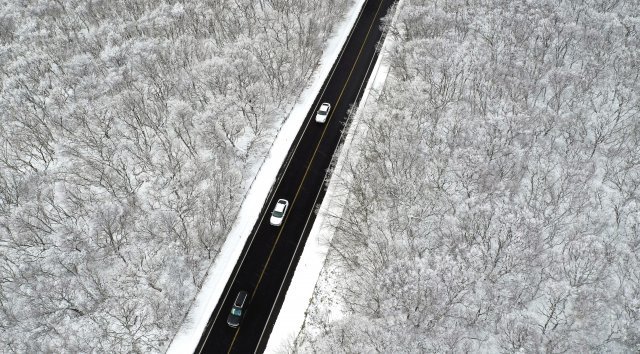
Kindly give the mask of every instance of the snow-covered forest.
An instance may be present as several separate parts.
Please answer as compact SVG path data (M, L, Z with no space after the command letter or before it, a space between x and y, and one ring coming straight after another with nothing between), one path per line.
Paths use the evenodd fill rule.
M109 1L43 0L39 1L4 1L0 7L0 352L163 352L175 333L234 220L245 193L276 132L316 66L329 33L347 7L349 0L201 0L182 2L170 0Z
M350 193L342 212L329 217L336 232L301 333L292 345L302 352L374 352L397 353L428 352L549 352L640 352L640 4L635 0L438 0L405 0L398 20L389 30L398 40L390 51L390 75L379 98L364 110L360 123L366 127L339 180Z

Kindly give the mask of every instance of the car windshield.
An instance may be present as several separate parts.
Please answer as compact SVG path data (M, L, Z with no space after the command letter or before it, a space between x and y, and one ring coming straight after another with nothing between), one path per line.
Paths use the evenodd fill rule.
M241 312L242 313L241 309L234 307L233 307L231 311L231 315L232 314L236 316L241 316Z
M277 217L282 217L284 213L281 211L275 210L272 212L272 216Z

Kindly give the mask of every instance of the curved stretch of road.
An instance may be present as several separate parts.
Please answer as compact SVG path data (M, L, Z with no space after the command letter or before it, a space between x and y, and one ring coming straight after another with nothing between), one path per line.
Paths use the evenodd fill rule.
M325 192L324 184L325 174L341 137L349 107L357 103L377 57L376 46L381 39L381 19L388 11L395 0L366 0L362 10L340 55L313 106L313 110L308 113L306 122L296 138L290 152L257 222L216 308L197 348L196 353L250 353L263 352L315 216L315 206L319 205ZM241 289L249 292L249 298L246 313L239 328L232 328L227 325L226 319L236 295ZM289 211L280 227L270 226L269 219L271 210L279 197L289 200ZM332 103L332 109L326 123L320 124L314 121L315 111L322 101Z

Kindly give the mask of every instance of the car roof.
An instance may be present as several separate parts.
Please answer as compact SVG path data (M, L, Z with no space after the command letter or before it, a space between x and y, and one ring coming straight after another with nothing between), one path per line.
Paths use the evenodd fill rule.
M240 291L237 296L234 302L234 306L240 307L243 306L244 303L248 295L249 294L245 291Z
M279 202L274 209L274 210L279 212L283 211L286 205L286 203L281 203Z

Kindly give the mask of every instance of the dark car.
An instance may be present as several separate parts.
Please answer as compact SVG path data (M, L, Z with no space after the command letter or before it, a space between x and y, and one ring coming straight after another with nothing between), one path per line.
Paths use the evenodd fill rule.
M247 291L240 291L236 297L230 313L227 319L227 324L231 327L235 328L239 326L241 320L244 314L246 302L248 295Z

